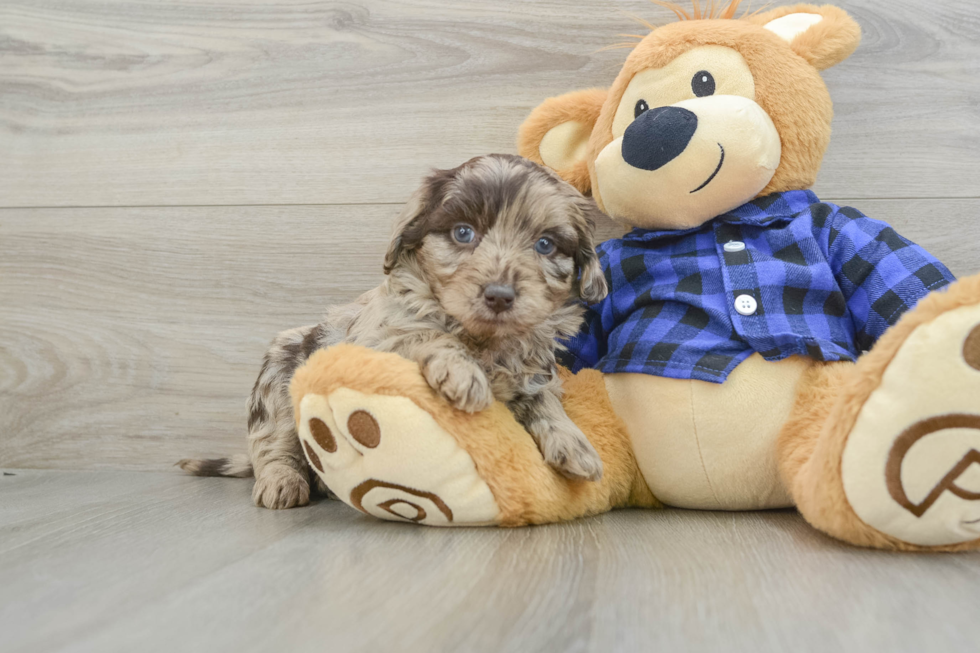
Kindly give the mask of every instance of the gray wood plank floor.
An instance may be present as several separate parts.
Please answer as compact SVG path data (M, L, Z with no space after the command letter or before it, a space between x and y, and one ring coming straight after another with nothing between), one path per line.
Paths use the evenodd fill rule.
M246 400L268 341L281 329L317 322L327 304L346 302L382 281L380 264L389 234L385 225L399 209L394 205L305 207L215 207L74 209L68 221L60 209L0 209L0 364L0 466L76 469L167 469L179 458L243 452ZM861 203L866 213L887 219L901 232L935 252L960 275L980 271L975 240L961 238L954 231L980 213L980 200L867 200ZM602 228L607 237L618 230L611 222Z
M666 23L670 13L643 0L522 1L358 0L347 3L261 0L227 3L152 0L109 4L86 0L9 0L0 8L0 465L68 469L162 469L178 458L240 449L245 399L266 344L278 330L316 321L329 303L347 302L376 283L391 219L428 166L453 165L477 153L512 150L517 127L530 108L552 93L611 81L626 52L596 50L636 27L627 13ZM980 145L976 128L980 86L980 10L975 3L851 0L842 3L864 27L865 41L851 60L825 73L838 107L836 133L816 190L826 199L852 204L933 250L960 276L980 270L975 244L980 240ZM601 231L609 237L618 231L610 222Z
M17 475L0 477L0 649L8 653L43 651L397 651L746 651L975 651L980 635L980 555L901 555L847 548L811 530L794 512L740 513L625 511L563 525L517 529L430 529L373 520L336 501L321 501L306 509L275 512L250 506L248 480L191 478L161 473L7 470Z
M580 88L611 85L627 51L599 49L622 40L617 34L641 29L627 14L664 24L673 14L644 0L351 0L346 2L286 0L100 2L89 0L6 0L0 4L0 147L0 206L56 206L402 202L427 166L452 166L474 155L514 149L516 128L532 108L548 96ZM980 67L980 23L976 3L959 0L838 0L863 25L865 42L851 59L825 73L837 107L836 131L817 190L820 195L851 198L980 197L980 134L976 129Z

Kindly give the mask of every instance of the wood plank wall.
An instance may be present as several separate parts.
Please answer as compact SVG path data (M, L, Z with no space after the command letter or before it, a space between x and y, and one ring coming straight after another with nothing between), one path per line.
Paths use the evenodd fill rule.
M552 94L611 83L627 51L600 49L639 29L629 14L657 23L670 21L670 13L643 0L355 0L335 2L237 0L233 3L182 1L7 0L0 5L0 467L164 469L183 456L242 451L246 398L266 344L278 329L316 321L327 304L345 301L378 283L389 223L422 174L486 152L513 152L516 128L534 105ZM839 0L862 25L865 39L854 57L824 74L836 102L835 134L815 191L825 199L854 205L935 252L959 275L980 271L980 16L972 2Z

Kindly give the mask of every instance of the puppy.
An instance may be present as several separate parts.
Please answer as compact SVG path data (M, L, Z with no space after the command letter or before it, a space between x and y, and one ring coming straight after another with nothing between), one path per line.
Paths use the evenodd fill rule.
M315 350L346 341L417 361L427 382L457 408L470 413L488 408L495 398L505 403L537 443L546 461L568 477L596 480L602 476L602 463L594 448L563 410L554 354L556 339L575 335L581 323L581 300L592 303L603 299L608 289L594 249L593 233L598 210L594 202L541 166L514 155L489 155L472 159L455 169L434 171L410 200L400 217L384 260L385 282L350 305L329 308L325 322L280 333L267 353L249 402L249 460L184 460L179 463L186 471L203 475L255 476L254 503L276 509L308 504L311 473L301 451L288 388L293 373Z

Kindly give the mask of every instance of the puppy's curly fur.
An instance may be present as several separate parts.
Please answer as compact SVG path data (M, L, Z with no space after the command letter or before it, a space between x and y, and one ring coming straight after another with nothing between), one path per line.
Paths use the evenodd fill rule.
M249 402L249 458L180 461L184 470L201 475L256 476L253 497L256 504L272 508L287 508L308 503L312 476L300 448L288 389L293 372L317 349L346 341L416 360L429 384L460 410L472 412L487 408L495 398L505 402L535 440L547 461L567 476L596 480L602 476L602 461L584 435L564 413L554 353L555 340L576 334L583 312L578 299L596 303L606 295L606 283L594 249L593 235L596 216L601 216L593 201L543 167L514 155L490 155L473 159L454 169L433 172L409 201L398 221L385 261L386 281L351 304L330 308L323 323L279 333L267 353Z

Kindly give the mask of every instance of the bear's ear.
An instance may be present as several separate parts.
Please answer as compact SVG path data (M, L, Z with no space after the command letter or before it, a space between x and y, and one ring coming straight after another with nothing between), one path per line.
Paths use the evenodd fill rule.
M789 43L793 51L819 70L823 70L839 63L852 54L860 42L861 32L859 25L843 10L835 6L795 5L753 15L748 19L752 22L761 25Z
M588 193L592 189L587 164L588 144L591 133L606 98L607 91L602 89L588 89L569 93L547 99L533 111L520 127L518 139L518 153L524 157L553 169L556 173L583 193Z

